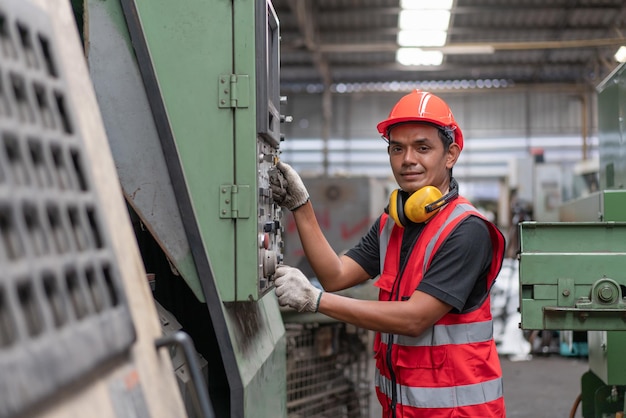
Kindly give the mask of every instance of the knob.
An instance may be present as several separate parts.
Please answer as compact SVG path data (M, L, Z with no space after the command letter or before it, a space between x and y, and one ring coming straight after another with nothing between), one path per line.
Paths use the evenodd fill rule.
M263 273L264 277L269 277L275 273L278 262L278 260L276 252L269 250L265 250L263 258Z

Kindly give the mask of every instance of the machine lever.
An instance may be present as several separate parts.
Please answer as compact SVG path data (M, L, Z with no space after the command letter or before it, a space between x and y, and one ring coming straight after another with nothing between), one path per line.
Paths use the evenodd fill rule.
M182 347L184 356L188 364L193 388L192 393L195 398L194 404L199 410L200 416L204 418L215 418L214 412L208 396L208 391L201 374L200 367L197 361L194 344L190 336L186 333L182 331L178 331L172 334L164 336L155 340L155 345L157 349L167 346L177 345Z

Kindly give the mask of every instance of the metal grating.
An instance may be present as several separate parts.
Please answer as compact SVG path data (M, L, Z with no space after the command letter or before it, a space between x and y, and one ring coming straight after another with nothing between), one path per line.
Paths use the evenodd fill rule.
M48 15L27 0L2 0L0 4L0 368L0 417L13 416L85 375L106 360L127 350L136 337L122 286L119 270L103 223L94 185L91 180L89 160L83 146L84 136L75 122L75 108L68 98L67 84L56 51L61 40L55 39Z
M287 345L287 409L289 418L348 418L369 417L369 401L371 394L371 377L369 372L370 354L369 331L343 323L321 324L291 324L286 325Z

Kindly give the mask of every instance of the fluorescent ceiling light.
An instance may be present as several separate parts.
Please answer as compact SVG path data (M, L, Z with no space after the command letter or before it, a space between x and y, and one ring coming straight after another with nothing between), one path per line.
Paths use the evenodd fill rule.
M496 52L494 46L486 44L483 45L479 44L469 44L467 45L459 44L456 45L443 46L437 49L446 54L455 55L461 55L468 54L466 55L481 54L492 54Z
M410 66L437 66L442 64L443 58L443 51L438 49L426 50L415 47L433 48L444 47L447 37L447 32L450 22L450 10L454 0L400 0L400 5L402 9L399 14L398 25L400 30L397 37L399 48L396 53L396 61L403 65Z
M432 47L443 46L446 41L447 33L443 31L401 30L398 34L398 45L405 47L416 47L421 46Z
M439 51L425 51L418 48L399 48L396 54L396 59L400 64L408 66L411 65L421 65L436 66L441 65L443 58L443 53Z
M453 0L435 0L437 1L429 0L401 0L401 8L406 9L444 9L451 10Z
M626 46L621 46L615 54L614 56L616 60L617 61L621 63L626 62Z
M399 17L399 29L428 30L447 30L449 26L450 16L450 12L446 10L401 10Z

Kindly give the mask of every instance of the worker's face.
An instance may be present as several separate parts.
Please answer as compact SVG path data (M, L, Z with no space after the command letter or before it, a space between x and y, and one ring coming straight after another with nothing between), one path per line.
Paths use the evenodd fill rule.
M447 152L436 128L430 125L418 123L408 123L396 126L390 131L388 151L392 170L395 178L400 188L408 193L412 193L428 185L437 187L445 195L449 185L449 170L454 166L461 150L456 143L451 144Z

